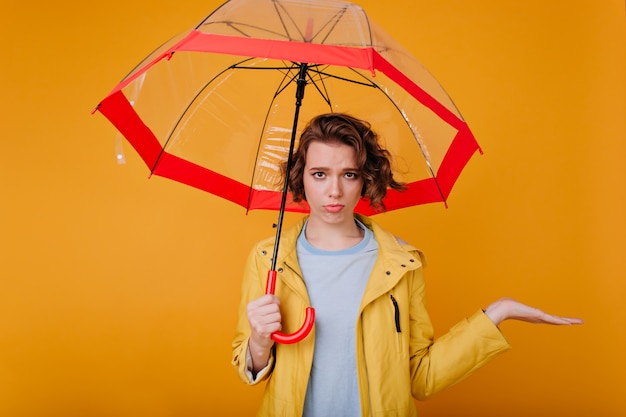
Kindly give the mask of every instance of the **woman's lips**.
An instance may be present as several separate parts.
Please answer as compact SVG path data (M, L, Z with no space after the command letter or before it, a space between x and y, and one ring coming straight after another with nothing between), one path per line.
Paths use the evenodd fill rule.
M344 208L344 205L338 204L327 204L329 205L325 205L324 207L326 211L332 213L336 213L340 211Z

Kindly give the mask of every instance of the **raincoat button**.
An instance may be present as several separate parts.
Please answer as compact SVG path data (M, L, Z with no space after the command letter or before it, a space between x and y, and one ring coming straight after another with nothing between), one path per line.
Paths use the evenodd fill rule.
M283 271L283 268L278 268L277 272L278 271L280 273L284 272Z
M391 271L386 271L386 275L391 275Z
M414 259L410 259L410 262L415 262L415 260Z
M405 264L401 264L401 267L405 268L407 266Z
M261 253L264 257L267 253L267 251L266 250L262 250Z

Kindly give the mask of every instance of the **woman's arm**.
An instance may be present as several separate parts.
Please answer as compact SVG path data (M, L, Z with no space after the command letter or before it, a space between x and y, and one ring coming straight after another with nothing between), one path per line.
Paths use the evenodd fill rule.
M253 365L252 372L255 374L267 366L274 343L271 337L273 333L281 330L281 316L279 307L280 305L279 299L273 295L265 295L247 304L247 315L251 331L248 344L249 351L251 356Z
M253 325L250 320L250 303L254 309L254 302L264 298L265 282L267 271L261 272L253 249L248 258L245 265L241 289L241 297L239 305L237 323L234 338L232 344L232 363L242 380L249 384L257 383L266 377L267 373L261 378L255 377L257 372L264 368L263 364L271 363L271 344L267 350L263 349L263 338L257 336L271 330L260 330L257 318ZM260 315L264 315L263 311L267 312L267 307L262 307ZM254 317L259 314L252 312Z

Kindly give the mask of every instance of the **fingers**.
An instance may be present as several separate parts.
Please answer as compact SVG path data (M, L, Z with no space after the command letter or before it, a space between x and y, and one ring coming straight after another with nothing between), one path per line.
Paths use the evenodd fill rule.
M280 301L275 295L265 295L247 304L247 311L248 319L252 331L252 335L255 339L259 338L270 339L272 333L282 330L281 329Z
M566 317L550 314L543 311L539 309L533 308L529 309L534 310L535 314L534 316L532 315L527 316L527 320L532 322L541 324L564 325L569 325L582 324L585 322L579 318Z
M584 322L582 319L578 318L565 317L557 316L545 313L544 314L544 318L540 323L559 325L574 325L583 324Z

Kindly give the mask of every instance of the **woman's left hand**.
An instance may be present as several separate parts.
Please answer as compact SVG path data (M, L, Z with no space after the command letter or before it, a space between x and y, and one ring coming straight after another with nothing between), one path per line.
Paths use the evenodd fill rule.
M583 320L579 318L564 317L548 314L541 310L521 303L511 298L503 298L494 302L485 310L485 314L497 325L506 320L516 320L539 324L566 325L583 324Z

